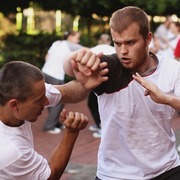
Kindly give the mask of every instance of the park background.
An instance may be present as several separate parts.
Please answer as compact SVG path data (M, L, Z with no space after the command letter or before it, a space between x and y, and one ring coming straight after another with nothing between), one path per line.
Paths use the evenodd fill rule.
M61 39L64 32L71 29L81 32L81 44L85 46L90 47L95 45L100 34L105 33L109 33L109 18L114 11L120 8L131 5L140 7L146 11L150 18L152 32L154 32L158 25L165 21L166 16L171 15L175 21L179 21L180 13L180 5L179 0L106 0L36 0L32 1L24 0L0 0L0 68L5 63L14 60L20 60L28 62L35 65L40 68L43 66L45 54L53 42L58 39ZM100 140L93 137L91 132L87 128L81 132L74 149L69 163L61 180L91 180L95 178L97 163L97 152ZM61 139L62 137L62 133L55 135L49 134L42 131L42 127L47 115L47 110L45 109L37 122L33 123L32 127L34 138L35 150L46 158L48 159L52 151ZM87 115L90 120L92 120L92 116L89 111L86 100L76 104L67 104L65 108L69 111L80 111ZM178 115L174 117L172 125L177 138L177 148L180 144L180 116ZM93 121L90 121L89 125L93 125Z
M92 47L97 43L97 39L101 33L109 33L109 21L110 17L114 11L120 8L131 5L140 7L148 13L152 31L153 33L157 26L165 20L167 15L171 15L175 21L179 21L180 11L179 12L180 6L179 0L149 0L145 1L137 0L97 0L99 1L89 0L36 0L31 1L25 0L1 0L0 11L0 68L5 63L14 60L20 60L28 62L40 68L43 66L45 54L52 43L56 40L61 39L64 32L71 29L81 32L81 44L87 47Z

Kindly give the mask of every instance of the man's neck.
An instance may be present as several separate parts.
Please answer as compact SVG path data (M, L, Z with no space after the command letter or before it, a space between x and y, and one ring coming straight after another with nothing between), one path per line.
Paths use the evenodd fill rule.
M147 68L147 70L142 73L141 72L141 76L146 76L152 74L157 68L159 62L157 56L151 52L149 54L149 68Z
M0 121L1 121L6 125L12 127L18 127L22 125L23 123L24 125L24 121L22 120L17 119L13 116L14 115L9 112L7 112L7 109L6 109L1 106L0 107Z

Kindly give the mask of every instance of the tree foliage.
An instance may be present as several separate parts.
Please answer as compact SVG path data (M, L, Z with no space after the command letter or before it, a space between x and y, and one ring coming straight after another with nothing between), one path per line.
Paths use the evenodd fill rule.
M17 12L17 9L15 8L20 7L23 9L30 7L29 6L29 1L27 0L1 0L0 11L1 12L6 15L8 15L8 14Z
M137 6L141 8L146 11L149 15L153 16L158 15L170 15L175 14L180 18L180 5L179 0L116 0L55 0L31 0L33 1L25 0L1 0L0 10L3 14L8 16L9 14L18 12L17 11L16 7L20 7L23 11L23 9L27 8L33 4L33 7L38 7L46 11L59 9L64 12L72 15L73 16L80 15L83 22L81 20L81 25L84 23L87 30L82 32L88 34L84 42L88 46L93 44L93 38L94 34L91 34L91 25L94 24L98 26L98 29L96 29L95 33L101 33L102 30L101 27L104 26L103 22L95 22L92 17L94 13L102 17L106 16L110 17L114 11L120 8L127 6ZM46 52L54 38L54 36L52 36L41 34L32 36L25 34L19 34L18 36L14 35L10 35L5 37L1 40L0 47L0 66L4 63L10 61L8 60L22 59L35 65L41 67L44 61L44 57ZM49 38L53 37L53 39Z
M153 15L162 15L175 14L180 15L180 5L179 0L149 0L145 1L137 0L110 0L112 1L106 0L100 0L96 1L92 0L63 0L59 1L55 0L42 0L44 1L38 0L34 0L42 7L47 10L56 9L58 8L67 12L73 15L80 15L83 17L88 17L95 13L101 16L109 16L116 10L125 6L131 6L129 5L137 6L145 10L148 14Z
M3 64L4 64L10 61L15 60L20 60L31 63L32 64L37 66L37 67L41 68L44 63L44 58L51 44L55 41L59 39L59 36L55 35L56 34L49 36L49 34L45 34L29 35L25 33L21 33L17 35L11 34L5 36L1 39L0 48L1 57L0 64L0 69Z
M34 2L45 10L53 10L60 9L64 11L73 15L79 15L83 17L89 17L94 13L101 16L111 16L112 13L116 10L125 6L134 5L132 6L137 6L145 10L148 14L153 15L162 15L177 14L177 16L180 16L180 5L179 0L149 0L145 1L137 0L97 0L99 1L91 0L58 0L60 1L54 0L31 0L33 1L25 0L1 0L1 2L0 11L6 14L13 12L16 12L16 7L20 7L23 9L28 7L30 3L30 2Z

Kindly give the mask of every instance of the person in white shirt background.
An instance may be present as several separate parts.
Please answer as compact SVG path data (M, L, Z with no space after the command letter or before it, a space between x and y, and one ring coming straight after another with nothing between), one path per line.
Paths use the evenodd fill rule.
M155 33L149 46L149 50L157 55L164 56L171 59L175 59L176 58L174 55L174 51L176 47L178 41L180 37L180 23L177 21L172 21L170 17L165 21L165 22L158 27Z
M171 16L167 16L165 21L159 25L156 29L154 34L155 38L157 38L159 42L160 47L159 48L158 52L155 54L159 55L163 55L165 54L166 56L166 51L168 47L169 43L169 39L170 35L172 35L171 31L169 29L170 25L172 21L172 17Z
M45 62L42 71L44 73L45 77L45 81L48 83L55 84L57 85L64 84L65 80L65 74L63 68L63 64L64 60L69 53L73 51L77 50L83 47L83 46L79 44L81 35L80 32L76 32L72 30L70 31L66 31L64 34L63 40L58 40L53 43L49 49L47 54L45 58ZM63 128L62 124L59 121L59 115L62 110L64 106L65 105L59 102L57 106L48 108L48 116L44 124L43 130L49 133L54 134L60 133L62 128Z
M174 51L178 42L178 41L180 38L180 24L177 20L177 22L171 22L169 29L171 32L171 34L169 38L169 42L167 50L167 56L170 56L168 57L173 59L175 58L174 53Z
M115 53L114 45L113 47L112 44L111 36L109 34L105 33L103 33L102 35L101 33L99 40L98 39L98 44L95 46L90 48L92 52L97 53L95 54L99 54L101 51L103 54L107 54L106 55Z

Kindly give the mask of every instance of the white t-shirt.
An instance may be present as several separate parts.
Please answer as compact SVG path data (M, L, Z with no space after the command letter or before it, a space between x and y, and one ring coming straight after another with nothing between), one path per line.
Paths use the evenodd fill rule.
M172 58L176 58L174 56L174 51L176 47L177 43L180 38L180 34L179 36L174 36L171 40L170 38L169 45L169 46L166 53L167 53L166 57Z
M71 41L64 40L62 41L58 40L53 43L49 49L48 52L47 58L42 69L43 72L48 75L56 79L61 80L63 81L65 78L65 73L63 67L63 63L69 53L76 50L80 49L84 46L81 46L80 44L69 42Z
M168 42L168 35L170 31L169 30L164 24L162 24L156 29L155 34L157 37L160 43L163 48L167 48L166 47L168 44L163 41L162 39L166 39Z
M67 41L55 41L52 45L48 51L48 55L44 65L42 69L43 72L48 75L60 80L64 80L65 73L63 69L63 64L64 60L71 51L70 50L68 46L68 45Z
M99 109L101 120L102 132L101 141L98 154L98 167L97 176L103 180L146 180L151 179L176 166L180 165L180 159L176 149L175 136L171 126L172 117L174 110L169 106L155 103L149 96L144 96L144 88L132 78L123 88L113 90L113 88L124 82L121 78L121 73L116 71L117 63L113 60L109 60L110 73L113 80L104 87L107 89L112 89L112 91L98 96ZM144 77L144 78L158 86L162 90L167 93L174 94L180 97L180 63L175 60L165 59L159 58L159 63L155 72Z
M25 123L19 127L12 127L6 126L1 120L0 123L0 179L5 180L41 180L47 180L51 174L51 170L48 163L46 159L44 158L34 150L33 137L32 135L31 124L30 122L25 121ZM54 88L50 85L46 85L46 94L51 106L56 105L59 101L61 97L60 93Z

